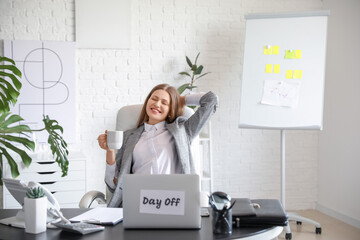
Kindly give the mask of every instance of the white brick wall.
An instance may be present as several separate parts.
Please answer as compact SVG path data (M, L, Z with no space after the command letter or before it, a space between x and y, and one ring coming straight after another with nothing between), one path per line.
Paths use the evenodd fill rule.
M227 192L234 197L269 198L280 198L280 131L244 130L237 128L242 70L245 26L244 14L259 12L310 11L322 9L322 0L132 0L132 50L105 49L77 49L77 80L77 145L87 157L87 188L105 191L103 180L105 163L105 153L97 147L96 137L106 129L114 129L117 109L125 105L142 102L148 92L154 85L165 82L178 86L186 81L176 74L186 69L185 54L192 59L201 51L199 62L205 65L205 70L213 73L197 82L201 91L211 90L217 93L220 99L220 107L212 120L214 176L214 189ZM50 40L75 41L75 13L74 0L43 1L39 0L0 0L0 39L31 40ZM317 132L297 131L288 131L287 136L286 169L287 183L286 187L287 209L313 208L317 199L318 137Z

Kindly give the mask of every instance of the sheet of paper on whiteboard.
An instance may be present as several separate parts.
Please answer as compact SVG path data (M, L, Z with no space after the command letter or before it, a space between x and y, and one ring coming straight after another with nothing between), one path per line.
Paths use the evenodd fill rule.
M298 106L300 91L300 81L295 81L287 82L283 81L265 80L263 90L263 95L261 100L261 104L265 104L270 105L296 108Z

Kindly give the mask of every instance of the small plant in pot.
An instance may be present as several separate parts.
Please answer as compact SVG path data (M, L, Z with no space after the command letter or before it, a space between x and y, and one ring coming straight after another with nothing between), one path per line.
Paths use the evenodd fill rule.
M42 188L40 187L35 187L28 190L24 199L25 221L25 231L28 233L37 234L46 231L47 211L47 198Z
M178 74L186 76L190 79L190 82L184 84L177 88L178 91L180 95L181 94L187 89L191 91L195 88L197 88L198 87L194 85L197 80L202 77L210 73L211 72L202 73L203 69L204 69L203 65L199 65L197 62L200 52L199 52L196 57L194 62L193 64L189 58L190 57L184 56L186 57L186 61L188 65L190 68L190 70L181 72Z

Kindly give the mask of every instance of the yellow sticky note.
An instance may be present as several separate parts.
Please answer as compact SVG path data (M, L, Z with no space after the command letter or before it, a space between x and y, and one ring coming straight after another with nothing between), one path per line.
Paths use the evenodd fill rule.
M274 68L273 73L279 73L280 71L280 64L274 64Z
M279 54L279 46L273 46L272 49L272 54L277 55Z
M285 57L285 59L294 59L295 57L295 51L293 50L286 50Z
M272 73L272 64L266 64L266 68L265 72L268 73Z
M300 51L302 50L295 50L295 59L301 59L302 52Z
M264 47L263 54L266 55L271 55L272 53L272 47L269 45L265 46Z
M293 75L292 70L287 70L286 73L286 79L292 79L293 77Z
M302 77L302 70L294 70L293 74L293 78L296 79L301 79Z

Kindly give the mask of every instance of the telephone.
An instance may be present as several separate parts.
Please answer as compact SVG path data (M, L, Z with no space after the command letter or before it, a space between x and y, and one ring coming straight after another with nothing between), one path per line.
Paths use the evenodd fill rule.
M26 192L31 188L38 187L42 188L48 200L47 211L47 219L48 227L51 227L51 223L58 222L62 220L67 223L70 223L62 214L60 211L60 206L57 201L53 194L46 188L42 185L36 182L30 181L27 183L21 180L6 178L2 178L3 182L8 190L21 206L24 206L24 197L26 196ZM25 228L24 213L24 209L21 209L14 217L6 218L0 220L0 223L3 224L21 228Z

